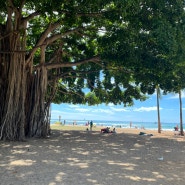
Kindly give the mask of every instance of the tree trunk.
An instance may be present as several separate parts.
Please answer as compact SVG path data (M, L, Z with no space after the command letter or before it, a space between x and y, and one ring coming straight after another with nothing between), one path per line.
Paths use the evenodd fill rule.
M17 8L15 12L11 6L8 10L8 14L6 26L4 25L0 25L0 37L1 35L0 43L0 104L0 140L23 140L27 137L46 137L49 131L49 112L50 102L45 103L45 98L47 87L47 70L43 67L37 68L36 72L32 68L32 62L26 64L26 25L22 26L20 22L21 18L21 15ZM14 15L14 18L11 16Z
M179 91L179 95L180 109L180 135L183 136L184 136L183 125L182 111L182 103L181 90Z
M46 104L45 100L45 96L47 87L47 73L46 69L44 67L37 69L34 74L31 78L28 88L27 101L26 101L27 106L26 110L26 119L27 124L25 130L26 128L26 135L30 137L36 136L39 137L46 137L48 133L49 125L49 118L48 120L49 114L49 108L50 104Z
M0 87L1 85L0 98L1 105L0 114L0 139L17 140L23 140L25 135L24 131L25 115L24 109L25 97L26 91L25 90L26 80L25 82L26 77L25 68L25 53L20 51L18 47L19 47L19 43L20 35L12 33L9 37L1 40L0 49L1 50L0 59L1 70L0 73Z
M160 95L159 91L159 87L157 87L157 106L158 120L158 133L161 133L161 128L160 115L159 102L159 93Z

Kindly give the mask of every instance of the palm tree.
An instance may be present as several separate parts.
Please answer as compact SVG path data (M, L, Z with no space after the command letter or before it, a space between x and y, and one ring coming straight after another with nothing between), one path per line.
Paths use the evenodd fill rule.
M184 136L183 127L182 113L182 101L181 90L179 90L179 96L180 110L180 135L183 136Z
M158 133L161 133L161 128L160 115L160 110L159 106L160 108L159 101L160 97L161 99L161 94L159 86L157 84L156 88L157 96L157 106L158 120Z

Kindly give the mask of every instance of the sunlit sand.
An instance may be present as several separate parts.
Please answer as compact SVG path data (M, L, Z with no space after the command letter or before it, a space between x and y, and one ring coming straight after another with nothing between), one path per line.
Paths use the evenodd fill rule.
M22 184L27 185L100 185L146 185L173 184L184 185L185 163L185 141L184 136L174 135L173 131L163 131L160 135L156 131L148 130L117 128L116 134L110 133L107 134L99 132L102 127L93 127L92 132L88 131L86 126L68 126L52 125L52 135L46 139L30 139L25 142L4 142L0 141L0 169L1 185L6 185L11 184L18 185ZM149 134L153 134L153 136L139 135L140 131ZM162 156L164 160L159 160Z

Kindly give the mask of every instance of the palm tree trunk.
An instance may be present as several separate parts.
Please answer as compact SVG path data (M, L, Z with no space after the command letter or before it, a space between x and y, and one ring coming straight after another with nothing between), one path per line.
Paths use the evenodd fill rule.
M183 127L182 113L182 103L181 90L179 90L179 96L180 110L180 135L183 136L184 136Z
M159 103L159 93L160 95L159 91L159 87L155 88L157 89L157 106L158 120L158 133L161 133L161 127L160 116Z

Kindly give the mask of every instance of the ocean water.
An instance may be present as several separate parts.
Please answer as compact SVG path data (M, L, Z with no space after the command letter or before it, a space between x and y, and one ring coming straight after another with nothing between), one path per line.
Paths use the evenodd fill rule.
M130 121L113 121L97 120L93 120L92 119L94 125L105 127L126 128L130 128ZM156 122L132 122L131 127L134 128L143 128L151 130L157 130L158 128L158 123ZM92 120L60 120L62 121L60 121L63 125L65 121L65 125L85 125ZM174 130L174 126L175 127L178 125L179 128L180 126L179 124L175 123L165 123L161 122L161 129L164 130ZM50 123L53 124L56 122L60 122L59 121L58 119L54 119L50 120ZM183 127L185 126L183 123Z

